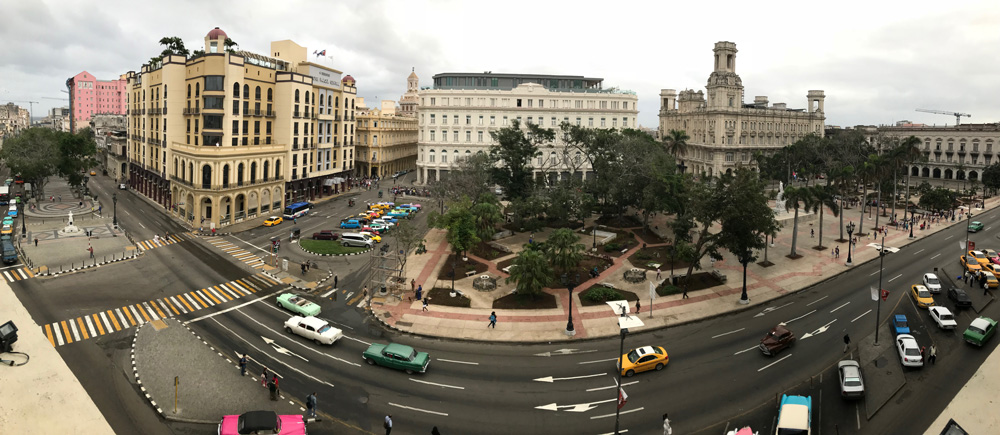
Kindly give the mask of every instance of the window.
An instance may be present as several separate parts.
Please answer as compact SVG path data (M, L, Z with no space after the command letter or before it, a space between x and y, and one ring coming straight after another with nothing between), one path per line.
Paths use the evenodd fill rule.
M478 142L481 143L483 142L483 136L484 136L482 131L479 131L478 134Z
M224 109L224 97L218 96L204 96L204 110L213 109L220 110Z
M459 119L458 115L454 115L453 118L453 123L454 125L458 125L459 123Z
M600 127L606 127L606 119L602 117L600 123Z
M257 85L255 92L255 98L256 100L260 100L261 98L261 88L258 86Z
M436 122L435 114L430 114L430 124L435 124Z
M588 127L593 127L594 125L594 118L589 118L588 121Z
M516 99L516 107L522 107L522 99Z
M433 149L429 151L429 161L430 163L434 163L435 161L435 152Z
M430 104L431 106L435 106L436 104L436 98L432 97L431 99L430 97Z
M233 97L235 98L239 98L240 96L240 86L237 81L237 83L234 83L233 90Z
M504 116L502 125L506 126L507 124L508 126L508 117L506 116Z
M223 117L220 115L204 115L204 129L222 129L222 123Z
M577 126L581 126L581 118L577 117L579 118L576 118L576 124Z
M465 138L465 142L471 142L471 131L466 130L468 131L464 132L466 133Z
M435 132L436 131L432 130L430 132L430 140L431 142L435 141Z
M466 119L465 125L471 125L471 115L466 115L465 119Z
M495 125L495 117L496 116L492 115L490 117L490 125ZM482 120L482 117L481 118Z
M453 131L453 142L458 142L459 140L459 132L457 131Z
M224 91L224 76L205 76L205 91Z

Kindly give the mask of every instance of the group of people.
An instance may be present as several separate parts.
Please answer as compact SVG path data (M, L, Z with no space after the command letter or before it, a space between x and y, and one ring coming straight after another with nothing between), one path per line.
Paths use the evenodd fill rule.
M984 295L988 294L989 285L988 282L986 272L981 270L974 272L966 271L963 277L963 282L974 285L978 282L978 284L982 287L984 291Z
M390 193L394 195L426 196L430 196L430 192L428 189L408 188L395 186L390 189Z

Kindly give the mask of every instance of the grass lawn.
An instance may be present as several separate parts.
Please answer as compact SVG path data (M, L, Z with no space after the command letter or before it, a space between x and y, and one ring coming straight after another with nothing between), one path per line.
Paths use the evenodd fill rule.
M316 240L303 238L298 241L305 251L317 254L324 254L328 255L333 254L350 254L368 250L366 248L354 247L344 247L339 240Z
M595 285L579 294L580 299L582 306L587 306L604 305L606 301L617 300L622 300L633 301L638 300L638 296L633 292L617 289L611 289L599 285Z

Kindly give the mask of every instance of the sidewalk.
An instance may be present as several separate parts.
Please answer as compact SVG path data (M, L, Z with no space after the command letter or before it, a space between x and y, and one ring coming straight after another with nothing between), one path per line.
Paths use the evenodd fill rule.
M38 433L44 428L45 433L115 434L87 392L50 342L41 334L37 333L40 329L20 302L7 283L3 281L0 285L0 324L12 320L18 329L18 341L12 345L15 351L28 354L31 358L26 365L11 367L6 364L0 365L0 377L3 381L5 395L0 402L0 427L5 434ZM22 355L3 353L0 358L14 361L18 365L26 360Z

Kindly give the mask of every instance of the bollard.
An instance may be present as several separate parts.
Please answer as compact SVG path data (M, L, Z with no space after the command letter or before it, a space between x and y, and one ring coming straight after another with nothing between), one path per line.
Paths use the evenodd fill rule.
M106 254L103 258L103 262L106 263L107 261Z

